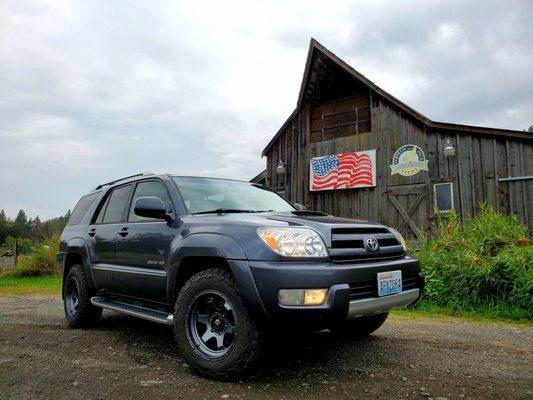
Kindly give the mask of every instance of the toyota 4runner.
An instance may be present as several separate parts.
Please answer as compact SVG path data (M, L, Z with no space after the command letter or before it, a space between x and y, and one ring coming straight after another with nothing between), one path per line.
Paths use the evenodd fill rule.
M63 271L63 296L66 319L71 328L87 328L97 323L104 308L173 327L178 347L188 364L201 375L221 378L239 374L257 363L264 347L267 329L280 331L304 326L359 336L369 335L382 325L391 309L412 304L422 296L424 282L418 261L405 253L405 242L398 232L380 224L330 216L321 212L305 211L301 205L291 203L265 186L235 180L167 175L141 174L101 185L79 200L62 234L57 260Z

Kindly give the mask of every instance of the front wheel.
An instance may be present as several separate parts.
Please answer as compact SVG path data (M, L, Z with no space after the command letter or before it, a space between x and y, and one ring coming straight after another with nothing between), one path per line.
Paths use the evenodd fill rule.
M230 273L221 269L210 269L199 272L186 282L179 294L175 305L174 322L174 329L177 343L182 355L190 366L202 376L224 379L240 375L247 371L258 362L262 354L264 346L263 334L256 323L249 314L239 293L235 281Z
M341 336L348 337L360 337L360 338L368 336L382 326L388 317L388 313L384 313L376 315L357 319L341 323L329 328L332 332Z

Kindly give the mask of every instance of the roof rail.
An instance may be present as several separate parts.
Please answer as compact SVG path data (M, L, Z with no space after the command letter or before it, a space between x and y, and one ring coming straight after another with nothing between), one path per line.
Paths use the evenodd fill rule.
M151 175L153 175L153 173L151 172L143 172L141 173L132 175L108 182L99 185L93 190L97 190L102 188L102 187L111 185L128 179L136 177Z

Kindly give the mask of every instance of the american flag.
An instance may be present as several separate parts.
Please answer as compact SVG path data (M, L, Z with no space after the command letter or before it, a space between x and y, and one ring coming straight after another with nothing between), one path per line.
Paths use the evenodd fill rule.
M315 158L311 159L311 190L325 190L349 188L364 187L371 187L375 186L375 149L370 151L345 153Z

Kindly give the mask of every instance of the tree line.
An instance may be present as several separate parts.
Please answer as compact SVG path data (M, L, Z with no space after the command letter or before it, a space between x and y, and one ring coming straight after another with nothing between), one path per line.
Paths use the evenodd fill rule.
M17 243L20 253L24 254L29 252L34 243L38 243L55 235L60 234L67 222L70 216L70 210L64 215L43 221L37 216L34 218L29 218L24 210L20 209L15 219L8 218L3 208L0 212L0 246L8 249L12 248L14 239L17 239Z

